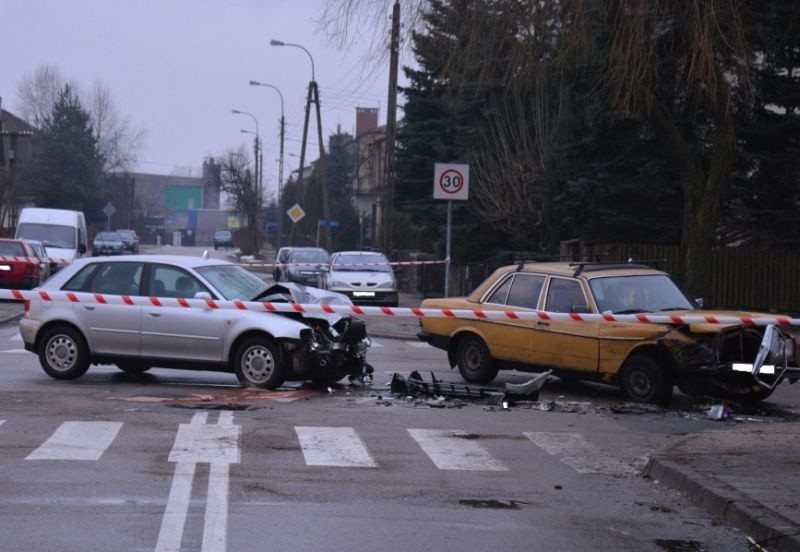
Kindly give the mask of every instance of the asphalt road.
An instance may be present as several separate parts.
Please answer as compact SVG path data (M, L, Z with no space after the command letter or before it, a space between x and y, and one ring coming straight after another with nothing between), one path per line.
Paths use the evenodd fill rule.
M610 410L623 401L613 388L552 382L545 387L540 402L501 406L392 398L386 387L392 373L418 369L457 381L440 352L412 341L376 338L370 357L377 370L373 389L343 387L328 391L293 387L277 394L241 390L232 375L156 369L141 377L131 377L111 367L95 367L74 383L51 380L39 367L35 356L21 351L14 325L0 326L0 365L4 382L0 394L0 529L5 550L75 551L136 550L465 550L749 550L743 535L688 504L676 493L638 474L648 455L672 436L717 426L702 415L702 405L683 404L684 410L622 414ZM697 543L698 548L673 548L663 543ZM526 376L512 373L507 379L521 382Z

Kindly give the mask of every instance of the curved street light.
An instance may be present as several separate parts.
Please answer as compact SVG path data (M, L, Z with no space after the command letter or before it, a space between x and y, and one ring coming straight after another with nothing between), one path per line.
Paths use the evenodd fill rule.
M311 62L312 70L312 81L316 81L315 80L314 59L310 52L303 46L299 44L293 43L288 43L274 39L270 39L270 46L287 46L299 48L306 52Z
M263 181L261 172L263 167L260 159L261 143L259 129L259 124L257 118L252 113L235 109L231 109L232 114L239 114L246 115L252 118L255 124L256 131L255 132L255 144L254 161L256 165L256 188L261 199Z

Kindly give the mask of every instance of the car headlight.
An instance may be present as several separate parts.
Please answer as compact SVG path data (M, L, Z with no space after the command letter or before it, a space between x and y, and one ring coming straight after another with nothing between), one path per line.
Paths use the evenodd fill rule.
M375 287L382 289L394 289L396 286L395 282L391 281L387 281L379 284Z
M327 283L328 287L343 288L348 288L350 287L346 282L333 279L335 280L329 280Z

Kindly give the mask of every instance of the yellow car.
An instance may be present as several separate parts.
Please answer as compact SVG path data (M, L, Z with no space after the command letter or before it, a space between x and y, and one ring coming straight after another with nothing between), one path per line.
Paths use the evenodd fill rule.
M451 367L457 366L463 378L469 383L484 384L491 382L501 368L535 372L551 369L563 379L585 379L618 385L632 401L668 404L675 384L686 394L755 401L766 399L784 378L794 383L800 376L799 364L800 328L793 326L770 326L702 324L654 324L603 321L441 318L422 317L419 339L447 351ZM499 268L467 297L424 299L421 308L497 311L544 311L560 313L593 313L620 314L655 313L674 315L753 316L753 313L704 311L676 285L668 274L645 265L629 263L539 263L533 262Z

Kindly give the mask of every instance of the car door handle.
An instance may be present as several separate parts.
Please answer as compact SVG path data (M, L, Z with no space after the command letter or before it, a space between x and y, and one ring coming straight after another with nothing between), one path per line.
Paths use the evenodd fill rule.
M546 321L537 321L536 325L539 326L545 327L549 327L550 325L550 323Z
M158 311L151 311L147 313L151 317L155 318L160 317L162 313Z
M88 311L93 311L97 308L95 306L91 305L83 305L84 309Z

